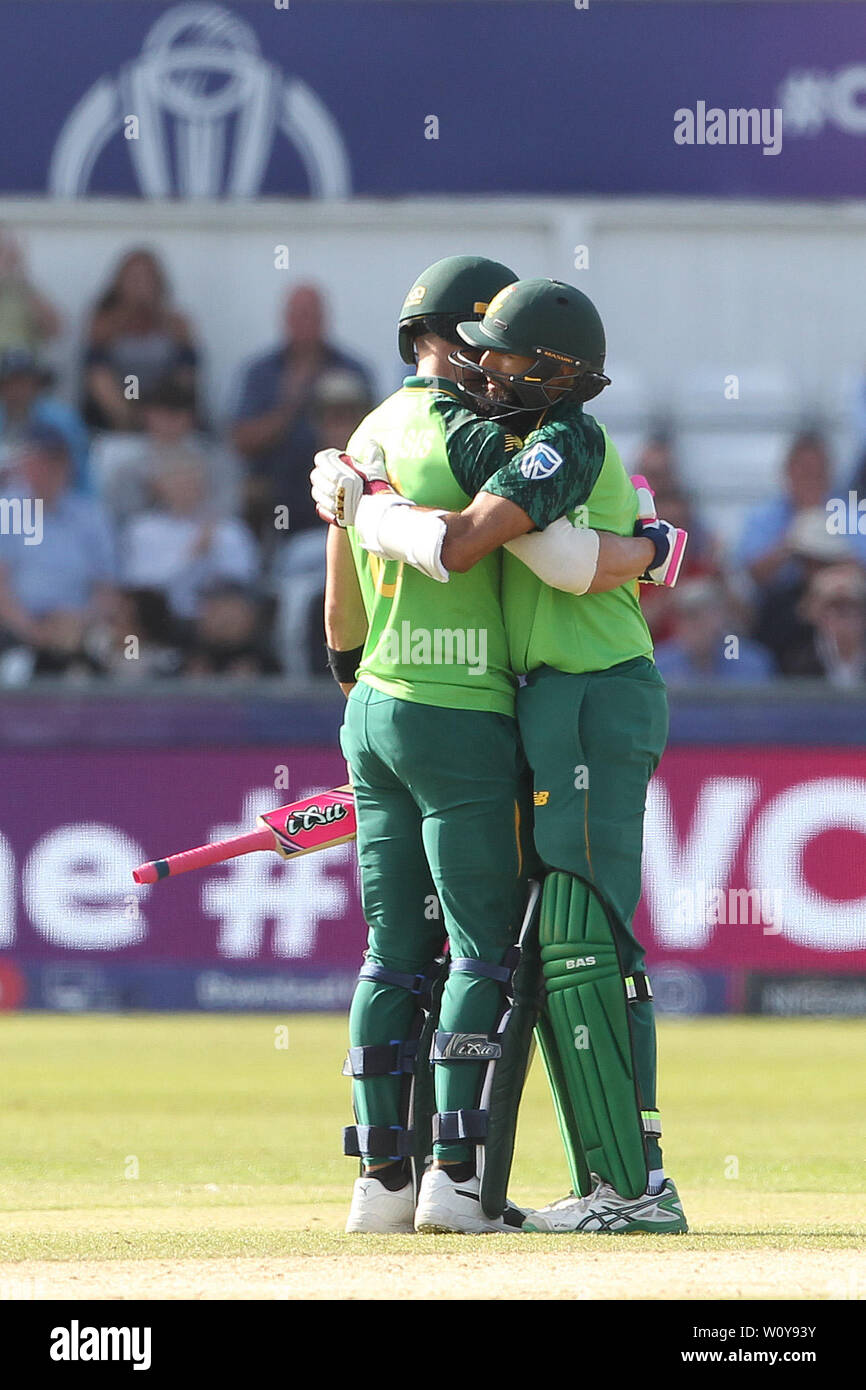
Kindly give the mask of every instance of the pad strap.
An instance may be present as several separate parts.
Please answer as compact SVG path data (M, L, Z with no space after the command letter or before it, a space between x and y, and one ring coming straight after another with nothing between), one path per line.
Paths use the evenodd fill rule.
M660 1137L662 1133L660 1114L658 1110L641 1110L641 1123L644 1134L648 1136L656 1137Z
M388 1044L350 1047L342 1069L342 1075L357 1078L374 1076L411 1074L414 1070L417 1051L417 1040L403 1041L396 1040Z
M414 975L393 970L374 962L365 962L359 972L358 979L371 981L402 988L416 995L429 995L435 974L431 966L425 972Z
M436 1113L433 1117L433 1141L445 1144L457 1143L466 1140L481 1142L486 1138L488 1130L488 1113L483 1110L456 1110Z
M346 1126L343 1131L344 1155L356 1157L371 1157L395 1160L411 1157L413 1153L414 1131L396 1126L392 1127L365 1125Z
M626 993L629 1002L645 1002L653 999L653 993L649 978L644 972L636 972L632 975L625 978Z
M501 1035L490 1035L481 1033L451 1032L439 1030L435 1035L431 1056L433 1063L457 1061L486 1062L500 1058L502 1054Z
M508 964L496 965L472 958L456 958L451 961L450 973L468 973L495 980L500 983L505 984L510 982L513 966Z

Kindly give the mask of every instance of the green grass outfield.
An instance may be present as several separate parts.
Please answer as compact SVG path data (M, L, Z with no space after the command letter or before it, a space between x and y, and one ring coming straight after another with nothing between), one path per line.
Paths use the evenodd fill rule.
M0 1285L24 1261L44 1280L47 1262L339 1259L482 1252L483 1260L552 1256L576 1245L591 1252L625 1244L642 1252L673 1251L699 1273L702 1256L717 1252L772 1253L783 1280L777 1296L804 1296L783 1283L786 1267L817 1271L808 1297L865 1297L866 1269L859 1261L866 1233L866 1070L863 1065L866 1024L858 1021L739 1019L664 1021L660 1027L661 1105L669 1170L679 1187L693 1231L684 1237L345 1237L341 1230L355 1166L340 1154L340 1126L349 1120L349 1084L340 1075L346 1020L335 1016L87 1015L6 1014L0 1022ZM515 1200L535 1206L565 1193L568 1185L543 1077L537 1065L531 1075L522 1113L512 1191ZM285 1027L289 1046L276 1046Z

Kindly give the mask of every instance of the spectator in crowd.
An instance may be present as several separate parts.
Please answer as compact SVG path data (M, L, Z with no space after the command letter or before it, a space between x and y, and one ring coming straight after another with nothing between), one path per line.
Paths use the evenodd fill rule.
M0 354L0 473L14 466L14 461L21 444L35 427L46 427L63 436L72 464L72 485L78 492L90 492L90 483L88 465L89 435L77 411L47 392L52 380L51 373L41 366L28 348L8 348Z
M655 494L655 502L658 513L689 532L689 541L684 564L684 578L719 577L721 573L721 558L718 545L695 512L689 496L680 479L680 472L671 436L666 431L649 435L641 448L634 463L634 473L646 477ZM655 644L662 644L675 635L676 617L673 591L662 586L642 586L640 594L641 606Z
M174 455L152 480L155 507L132 518L123 535L122 579L126 586L152 588L165 594L171 612L177 619L194 620L201 592L217 581L233 581L247 585L255 579L258 568L258 555L253 537L238 519L217 517L208 502L204 464L196 455Z
M90 624L111 605L116 574L114 535L101 502L76 494L71 485L71 466L67 442L58 432L41 427L32 431L20 458L16 490L6 489L6 518L20 522L0 527L0 630L4 646L23 646L33 650L35 673L65 671L81 658L84 638ZM16 500L21 506L17 513L11 506Z
M202 465L208 502L214 515L228 516L240 509L240 483L238 462L226 447L214 442L196 428L195 400L191 387L169 380L155 387L142 401L143 432L113 461L107 456L101 494L119 524L150 507L153 500L153 481L161 473L171 467L174 460L198 457Z
M661 475L661 483L654 493L657 513L689 532L689 539L684 562L684 578L721 577L722 570L719 546L695 513L689 498L677 483L674 473ZM675 590L663 586L643 585L640 591L641 606L655 644L664 643L674 636L676 624Z
M831 486L831 470L826 444L821 436L811 431L798 435L792 442L785 461L784 476L785 489L782 495L760 505L750 514L734 555L735 567L749 574L760 590L777 584L788 585L802 577L802 567L792 549L793 528L801 514L819 509L824 513Z
M367 398L374 396L368 369L327 340L323 298L313 285L298 285L290 292L285 305L282 343L249 364L243 375L239 401L232 429L232 442L247 465L247 517L254 529L265 538L273 537L274 505L288 506L291 532L296 533L319 524L309 501L309 463L317 446L313 412L316 389L324 373L337 367L354 375Z
M140 249L125 254L107 290L101 295L88 327L85 360L85 421L93 428L110 431L135 431L143 426L141 400L166 380L191 390L196 399L198 355L189 323L172 305L168 281L162 265L152 252Z
M814 572L808 582L800 607L801 615L806 625L806 633L783 652L780 664L783 674L790 676L824 677L833 687L844 688L862 685L866 679L866 575L857 563L850 562L822 567Z
M847 509L849 505L848 490L855 492L856 497L855 510L857 516L851 518L852 533L851 538L852 546L860 563L866 567L866 452L858 461L855 471L848 488L842 490L842 498ZM856 534L852 529L856 525Z
M252 677L279 673L280 668L272 654L266 634L265 616L262 602L250 589L238 584L224 583L213 586L202 595L195 621L189 650L183 672L189 676L227 675L237 677Z
M315 450L330 448L345 449L349 439L372 408L374 403L368 392L365 381L354 372L340 367L323 373L317 384L313 400L313 419L316 436Z
M92 670L113 680L130 682L144 679L176 675L182 663L173 622L164 595L153 589L118 589L106 615L91 627L86 636L85 651Z
M772 675L772 662L768 653L758 644L731 631L731 612L723 589L718 581L706 577L682 580L673 592L676 623L675 636L655 648L655 660L665 680L670 682L695 681L743 685L768 680Z
M273 556L270 570L273 587L278 599L276 642L283 663L299 674L312 674L322 666L321 617L325 583L325 536L309 497L307 506L313 518L313 526L288 536ZM355 372L335 368L323 373L317 384L311 407L315 443L314 450L330 447L344 449L351 435L372 407L365 383ZM315 639L310 641L310 614L315 614Z
M654 491L679 489L680 485L679 471L671 438L666 434L655 434L649 436L642 446L637 456L632 472L646 477Z
M0 226L0 353L10 349L27 350L35 354L47 341L56 336L60 328L60 318L50 302L33 287L28 278L20 245L10 229Z
M758 589L752 636L770 650L781 673L786 669L787 653L802 646L808 637L808 625L803 615L802 601L811 580L816 573L832 565L844 564L854 558L849 537L830 533L827 528L827 514L824 507L818 506L797 512L790 526L785 543L787 555L786 563L778 569L775 579Z

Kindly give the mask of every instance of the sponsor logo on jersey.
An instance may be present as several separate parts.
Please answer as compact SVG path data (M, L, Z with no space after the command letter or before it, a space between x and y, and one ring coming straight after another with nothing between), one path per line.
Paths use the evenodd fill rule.
M534 805L538 807L542 807L548 804L550 796L550 792L546 790L536 791L533 797Z
M524 477L531 480L540 480L549 477L558 470L564 461L562 456L551 446L545 443L538 443L530 449L520 463L520 470Z

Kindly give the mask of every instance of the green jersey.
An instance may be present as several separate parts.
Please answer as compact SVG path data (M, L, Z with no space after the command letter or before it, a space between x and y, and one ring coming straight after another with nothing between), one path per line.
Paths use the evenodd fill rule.
M368 633L357 675L359 680L399 699L441 707L480 710L513 715L516 679L510 667L501 600L502 552L491 553L465 574L453 573L446 584L440 584L401 562L380 559L360 547L353 527L348 532L368 620ZM401 388L367 416L346 445L349 453L362 458L368 441L377 440L384 448L391 485L420 505L451 511L463 510L486 479L503 468L512 449L521 443L490 422L482 421L462 405L456 386L444 379L408 377Z
M521 507L540 530L565 514L574 524L631 536L637 515L637 497L617 452L602 425L583 412L582 406L566 401L550 408L519 450L482 489L507 498ZM652 641L639 605L636 580L600 594L572 595L546 585L519 560L505 552L503 566L503 602L511 666L519 675L546 666L573 673L603 670L639 656L652 658Z

